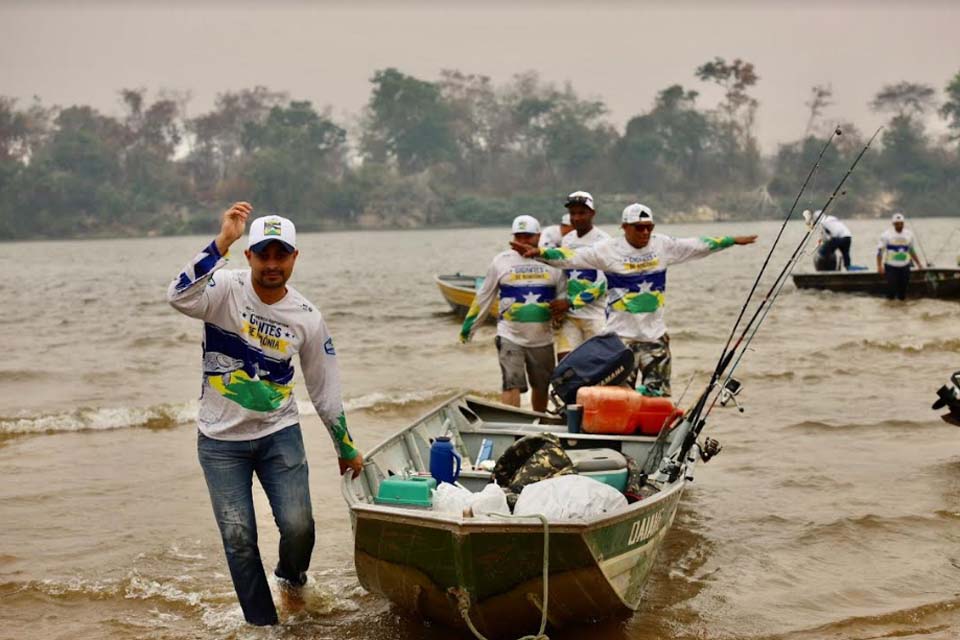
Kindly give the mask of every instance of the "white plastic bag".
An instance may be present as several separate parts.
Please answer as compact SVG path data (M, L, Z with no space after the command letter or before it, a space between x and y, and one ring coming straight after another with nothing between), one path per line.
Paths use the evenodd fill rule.
M514 516L524 516L542 514L550 520L588 519L627 507L627 500L620 492L608 485L585 476L573 474L553 477L525 486L517 500L514 510Z
M489 484L480 492L475 494L462 487L442 482L433 493L432 500L432 509L437 512L457 515L472 514L478 516L493 513L500 513L509 515L509 509L504 492L494 483Z
M483 490L476 494L472 494L472 500L470 505L473 515L478 516L494 513L509 515L510 513L505 493L496 483L492 483L485 486Z
M471 505L473 494L468 489L445 482L439 485L433 492L432 501L432 509L437 512L458 515L462 515L464 510Z

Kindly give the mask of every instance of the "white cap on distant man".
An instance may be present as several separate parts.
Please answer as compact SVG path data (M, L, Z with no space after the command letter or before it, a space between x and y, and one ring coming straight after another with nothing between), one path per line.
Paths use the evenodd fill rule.
M575 191L567 196L567 200L563 206L568 207L574 204L583 204L594 212L594 201L593 197L589 192L583 191Z
M296 249L296 230L292 221L277 215L269 215L257 218L251 223L248 239L248 248L257 253L261 252L271 241L279 241L291 252Z
M520 215L515 218L512 225L512 234L540 234L540 225L536 218L529 215Z
M892 223L901 222L905 222L905 218L903 214L898 212L898 213L893 214L891 221Z
M561 219L561 223L562 225L571 226L571 221L570 214L568 213L563 215Z
M651 209L643 204L635 203L624 208L622 215L622 222L626 224L632 224L646 222L653 224L653 218Z

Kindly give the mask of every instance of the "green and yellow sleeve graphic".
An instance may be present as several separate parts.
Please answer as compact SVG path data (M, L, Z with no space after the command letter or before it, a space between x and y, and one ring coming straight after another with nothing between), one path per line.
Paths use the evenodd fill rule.
M348 430L346 421L345 414L341 413L333 426L328 426L336 444L339 453L339 457L348 460L355 458L359 453Z
M480 308L475 298L475 300L471 305L462 325L460 333L460 342L466 342L469 340L473 326L474 326L480 313Z
M567 260L574 256L574 252L567 248L560 247L556 248L540 248L540 257L546 260Z
M734 245L735 243L734 238L730 236L712 237L704 236L700 239L709 246L710 251L715 251L724 249Z

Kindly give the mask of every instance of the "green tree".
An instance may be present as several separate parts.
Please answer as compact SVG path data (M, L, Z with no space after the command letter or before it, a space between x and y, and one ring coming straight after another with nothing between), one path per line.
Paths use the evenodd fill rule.
M753 64L738 58L729 63L722 57L716 57L713 61L705 63L694 71L698 79L716 84L724 90L724 98L719 105L719 116L716 123L715 132L718 147L727 160L716 168L728 183L737 186L755 186L760 178L760 152L752 131L759 102L748 94L748 89L756 84L759 79Z
M804 132L804 136L809 136L826 107L832 104L831 99L833 95L833 91L830 85L816 85L811 88L811 96L809 101L805 103L810 112Z
M374 87L368 104L362 142L365 157L376 162L395 161L400 173L407 174L421 171L436 163L454 160L457 149L451 110L442 98L439 85L401 73L394 68L376 71L371 81Z
M185 163L187 171L202 202L212 202L238 195L243 187L239 185L238 193L233 193L232 182L236 179L245 158L244 137L247 125L251 123L263 123L272 108L288 102L287 93L274 91L262 86L258 86L251 89L222 93L217 96L213 110L190 120L186 124L190 146Z
M309 101L291 101L287 107L273 107L263 123L246 122L242 145L250 157L244 174L252 188L250 196L257 205L278 211L311 214L316 217L320 214L324 195L342 175L345 165L346 131L331 121L328 116L319 114Z
M947 120L948 126L952 133L951 139L956 140L960 139L960 72L957 72L945 88L946 99L939 112L942 117Z
M880 112L887 112L903 118L911 118L922 115L933 106L935 98L935 90L928 85L904 81L891 85L887 85L875 96L870 105L873 110Z

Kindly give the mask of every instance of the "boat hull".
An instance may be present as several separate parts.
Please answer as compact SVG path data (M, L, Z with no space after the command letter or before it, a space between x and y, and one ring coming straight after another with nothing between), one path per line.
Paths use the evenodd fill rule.
M387 598L404 610L454 628L467 628L455 595L458 591L466 594L471 604L468 615L479 631L490 638L509 637L535 632L540 626L543 583L543 529L538 521L440 520L358 507L353 510L356 517L355 560L359 579L364 588ZM606 520L574 524L557 524L550 529L549 588L548 621L556 628L630 613L641 604L643 588L661 545L675 517L684 484L682 480L669 489Z
M435 281L444 299L458 317L465 317L475 297L477 276L456 274L454 275L441 275L435 276Z
M881 273L864 271L854 272L821 272L792 275L795 285L800 289L814 289L834 291L840 293L853 293L880 296L886 296L887 288L885 277ZM952 268L912 269L907 294L908 298L931 298L960 300L960 269Z

